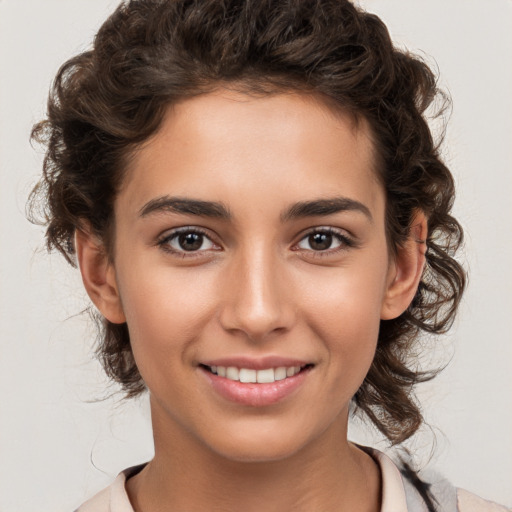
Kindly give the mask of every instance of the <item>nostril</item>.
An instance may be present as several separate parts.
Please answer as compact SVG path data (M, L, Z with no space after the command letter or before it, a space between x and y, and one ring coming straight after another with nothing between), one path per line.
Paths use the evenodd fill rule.
M221 318L222 327L227 331L234 332L242 332L250 339L256 341L271 335L282 335L290 329L292 322L288 315L283 314L282 310L277 310L269 314L269 312L248 311L241 308L234 307L231 311L225 311Z

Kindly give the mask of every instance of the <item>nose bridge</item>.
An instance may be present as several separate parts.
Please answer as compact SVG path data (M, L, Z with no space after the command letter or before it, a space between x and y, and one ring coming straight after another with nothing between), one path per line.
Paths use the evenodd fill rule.
M232 262L225 302L221 317L224 328L228 330L242 331L251 339L260 339L273 332L287 330L293 320L292 309L284 283L283 269L278 255L273 247L264 241L253 240L240 249Z

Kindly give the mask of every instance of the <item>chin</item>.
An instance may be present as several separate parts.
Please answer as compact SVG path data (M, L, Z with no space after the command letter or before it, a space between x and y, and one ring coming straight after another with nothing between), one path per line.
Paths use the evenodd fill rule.
M281 461L292 457L301 450L300 448L286 441L275 441L271 444L263 443L244 443L235 441L231 446L223 446L216 449L217 454L226 459L234 462L247 463L267 463Z
M214 452L224 458L235 462L254 463L262 463L280 461L290 458L304 450L313 443L312 436L306 436L307 429L303 428L292 429L281 426L271 426L253 425L251 429L247 426L233 431L224 431L222 438L210 439L209 445Z

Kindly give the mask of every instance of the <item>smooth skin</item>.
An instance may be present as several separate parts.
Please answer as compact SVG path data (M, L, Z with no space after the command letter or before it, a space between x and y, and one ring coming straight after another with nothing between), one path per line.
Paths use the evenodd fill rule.
M331 109L318 98L296 92L255 97L221 88L215 92L186 100L170 107L158 132L131 156L115 205L115 241L113 254L107 256L101 242L89 233L86 224L75 240L85 288L102 314L113 323L127 322L135 359L150 393L156 457L126 485L136 512L177 511L378 511L380 506L380 474L372 458L346 440L350 401L366 376L375 352L380 321L399 316L413 299L423 269L427 220L418 212L408 241L393 257L385 234L385 193L376 175L373 147L367 124ZM232 403L213 389L201 363L220 358L243 357L256 360L270 356L297 358L312 365L299 388L275 404L261 407Z

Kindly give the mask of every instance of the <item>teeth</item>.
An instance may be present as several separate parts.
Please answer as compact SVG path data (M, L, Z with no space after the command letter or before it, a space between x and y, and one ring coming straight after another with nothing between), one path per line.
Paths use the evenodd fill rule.
M285 379L287 375L287 371L285 367L279 367L274 370L274 378L276 381Z
M227 379L244 383L272 383L276 381L284 380L285 378L293 376L300 372L301 366L271 368L260 370L233 367L211 366L209 371Z
M240 369L239 374L239 378L240 382L245 383L255 383L257 378L257 372L256 370L246 369Z
M231 380L238 381L239 379L239 372L238 368L234 367L227 367L226 372L226 378L230 379Z
M257 371L257 382L260 383L271 383L275 381L275 373L274 369L264 369L266 370L261 370Z

